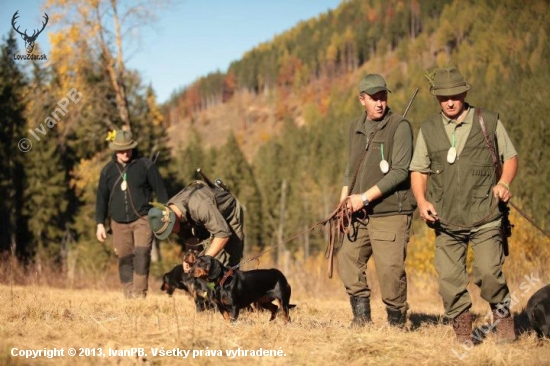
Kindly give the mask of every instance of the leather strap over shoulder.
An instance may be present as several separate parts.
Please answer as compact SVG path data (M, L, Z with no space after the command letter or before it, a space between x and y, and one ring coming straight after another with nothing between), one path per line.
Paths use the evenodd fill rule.
M482 109L478 107L477 112L478 119L484 136L484 138L487 146L491 154L493 165L495 169L498 180L500 177L502 172L502 168L496 152L495 146L489 137L485 123L482 114Z

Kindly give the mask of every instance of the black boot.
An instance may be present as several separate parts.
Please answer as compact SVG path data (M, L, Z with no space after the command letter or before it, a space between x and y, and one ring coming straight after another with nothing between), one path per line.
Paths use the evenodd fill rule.
M387 308L388 322L391 326L394 326L399 328L403 328L405 327L406 319L406 314L403 313L399 310L391 309Z
M351 324L351 327L361 327L367 324L372 322L371 315L370 298L350 296L350 302L352 309L353 315L354 317Z

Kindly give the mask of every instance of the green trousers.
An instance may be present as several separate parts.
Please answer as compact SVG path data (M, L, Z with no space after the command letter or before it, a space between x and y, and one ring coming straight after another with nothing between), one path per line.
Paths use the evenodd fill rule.
M475 230L466 230L448 231L436 230L436 241L435 264L436 270L439 276L439 292L442 298L445 310L445 315L450 318L454 318L470 308L472 304L470 295L467 289L469 280L466 267L467 247L471 244L475 259L473 263L473 281L481 290L481 297L491 304L497 304L503 301L510 293L502 269L505 257L503 252L502 241L498 226L493 226Z
M407 281L405 268L406 248L409 238L411 215L394 215L383 217L369 217L366 223L354 222L356 230L356 239L351 241L346 237L337 253L339 273L348 294L352 296L369 298L371 293L367 279L367 263L373 255L377 275L379 280L382 300L389 310L400 310L403 314L408 310L407 297Z
M127 297L138 295L145 295L148 289L148 280L150 268L152 246L154 238L147 220L147 216L144 216L130 223L118 223L113 220L111 224L113 232L113 242L119 262L119 275L121 284L124 292Z

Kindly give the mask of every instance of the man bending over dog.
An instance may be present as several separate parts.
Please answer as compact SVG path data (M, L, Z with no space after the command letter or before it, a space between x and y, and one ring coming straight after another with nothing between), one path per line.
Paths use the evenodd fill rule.
M154 207L149 210L148 216L149 224L156 238L164 240L172 233L180 233L189 242L189 235L195 236L200 232L207 231L211 237L200 243L199 248L202 254L214 257L227 266L234 266L238 264L243 256L244 242L244 233L243 229L244 219L243 207L231 193L223 189L210 187L204 182L199 180L191 183L169 200L166 206ZM185 272L189 272L189 263L183 262Z

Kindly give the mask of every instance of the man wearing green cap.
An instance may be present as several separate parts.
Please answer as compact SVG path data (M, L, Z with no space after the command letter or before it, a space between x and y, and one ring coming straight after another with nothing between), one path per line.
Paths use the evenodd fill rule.
M470 87L456 67L437 68L432 75L430 91L437 99L441 109L440 113L430 118L421 125L410 168L413 192L418 203L420 217L435 230L436 238L435 267L439 275L439 292L443 301L446 317L452 320L458 342L472 342L472 317L469 311L473 302L467 290L468 276L466 269L466 257L468 242L472 247L475 257L473 268L474 283L481 288L481 297L489 302L493 315L492 325L496 325L497 341L502 342L515 340L513 319L510 314L510 293L502 270L505 257L502 238L499 232L502 214L499 209L499 202L506 202L511 198L510 185L517 172L517 154L497 114L487 110L473 107L464 101ZM501 175L497 176L493 160L498 160L502 167Z
M96 207L97 239L102 243L106 238L106 230L104 224L108 214L111 218L111 226L115 251L118 256L120 281L126 298L144 298L147 294L152 245L154 239L146 218L154 193L159 202L166 202L168 197L163 181L155 164L148 158L140 157L136 149L137 143L133 138L131 132L126 130L112 131L108 136L109 148L115 152L111 161L102 169L98 185Z
M148 216L149 224L155 236L160 240L164 240L172 233L181 234L186 242L196 239L199 244L189 248L200 251L205 255L215 257L227 266L234 266L238 264L243 256L244 242L244 215L243 208L236 198L228 191L218 188L212 188L202 181L194 181L169 200L165 207L154 207L149 210ZM184 262L184 266L187 272L188 265ZM206 233L206 237L201 237L201 233Z
M403 116L393 113L388 106L388 90L384 78L377 74L369 74L359 82L359 101L364 110L360 117L349 124L349 160L344 176L340 200L349 199L354 214L350 234L346 236L338 252L339 273L350 299L353 315L352 326L362 326L371 322L370 289L367 280L367 263L370 257L374 257L382 298L386 308L389 324L393 326L404 327L408 308L407 297L407 281L405 268L406 248L408 241L412 214L416 206L411 192L408 168L412 156L413 136L410 124Z

